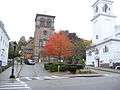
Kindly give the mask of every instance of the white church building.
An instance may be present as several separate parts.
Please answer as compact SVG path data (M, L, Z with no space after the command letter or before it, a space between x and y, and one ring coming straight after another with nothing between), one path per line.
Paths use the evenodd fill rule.
M0 66L4 66L7 65L8 57L9 41L10 39L4 27L4 23L3 25L2 21L0 21Z
M92 21L93 27L93 31L92 42L91 46L87 48L86 53L86 65L94 65L96 67L104 66L108 66L108 67L112 65L114 64L112 63L120 63L120 25L116 25L116 16L113 15L112 11L112 7L113 1L109 0L95 0L97 1L93 3L92 7L94 11L94 15L91 21Z

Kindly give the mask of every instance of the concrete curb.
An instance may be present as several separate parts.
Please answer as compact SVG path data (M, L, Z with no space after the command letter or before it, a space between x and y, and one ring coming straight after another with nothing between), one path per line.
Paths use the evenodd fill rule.
M64 75L64 77L74 78L77 77L101 77L105 75L102 74L79 74L75 75Z
M104 71L109 72L120 74L120 70L111 69L103 68L104 69L100 68L98 68L88 67L91 69Z

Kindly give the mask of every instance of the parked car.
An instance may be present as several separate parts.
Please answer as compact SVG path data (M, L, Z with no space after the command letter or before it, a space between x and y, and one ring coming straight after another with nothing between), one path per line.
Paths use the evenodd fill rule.
M113 63L113 67L111 67L115 69L117 66L120 66L120 63L116 62L118 63Z
M120 70L120 66L117 66L114 68Z
M28 65L35 65L35 61L30 59L26 59L28 60L24 60L24 63Z

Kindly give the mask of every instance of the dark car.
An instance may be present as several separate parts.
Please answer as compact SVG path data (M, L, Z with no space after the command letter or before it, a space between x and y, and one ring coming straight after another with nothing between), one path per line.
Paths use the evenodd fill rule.
M120 66L117 66L114 68L120 70Z
M117 63L113 63L113 67L114 69L118 66L120 66L120 63L118 61Z
M24 63L28 65L35 65L35 61L30 59L26 59L28 60L24 60Z

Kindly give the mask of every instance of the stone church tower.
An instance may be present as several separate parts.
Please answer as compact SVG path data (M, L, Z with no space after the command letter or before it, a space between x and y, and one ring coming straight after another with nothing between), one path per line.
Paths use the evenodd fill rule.
M35 22L35 26L34 39L34 58L36 61L40 61L43 60L42 55L43 57L42 53L43 45L44 47L46 40L47 42L48 37L53 34L55 30L54 27L54 22L55 16L48 15L42 14L36 14Z

